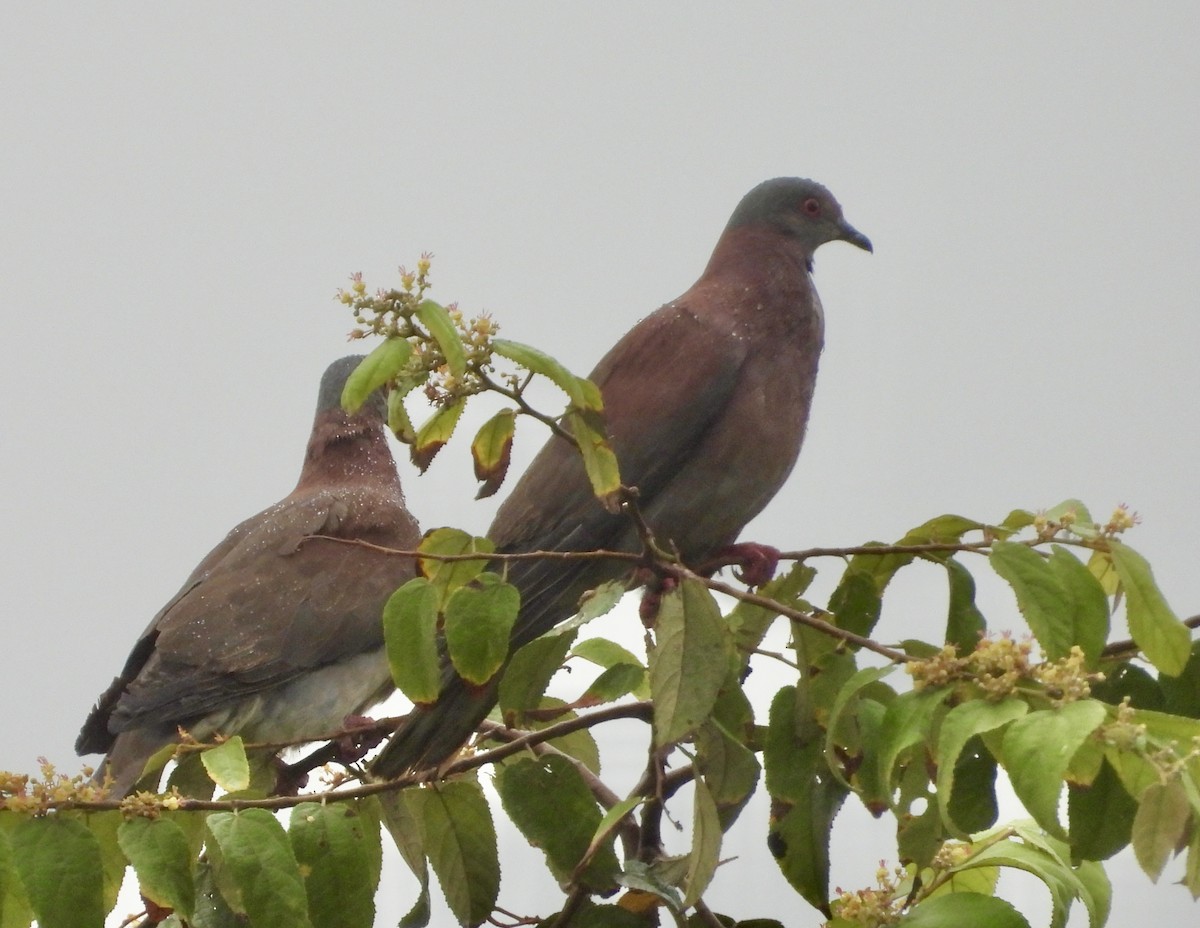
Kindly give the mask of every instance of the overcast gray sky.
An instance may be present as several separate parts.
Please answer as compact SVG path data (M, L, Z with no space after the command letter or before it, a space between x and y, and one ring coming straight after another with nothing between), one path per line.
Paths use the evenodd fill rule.
M449 4L320 10L299 4L30 6L0 14L0 278L6 306L0 315L4 553L0 566L5 711L0 768L32 770L40 753L69 771L79 766L70 747L90 703L120 667L136 634L228 527L290 491L297 474L320 371L345 350L350 319L331 294L359 269L373 286L393 284L396 266L432 250L436 298L495 313L507 337L540 345L583 374L631 323L691 285L739 196L766 176L807 175L826 183L877 248L873 257L836 243L818 253L816 279L827 311L827 343L808 440L793 478L745 537L789 547L888 539L945 510L985 520L1079 496L1101 514L1125 500L1146 520L1128 540L1151 560L1168 599L1183 616L1200 611L1200 575L1195 566L1198 308L1196 151L1200 145L1200 6L1179 2L1139 8L1077 3L847 5ZM485 529L495 504L476 503L462 442L421 478L401 464L410 503L423 524ZM773 870L733 866L713 890L743 914L817 925ZM1150 883L1127 863L1113 867L1118 907L1111 924L1197 915L1182 887ZM873 846L850 815L838 843L834 883L865 886L893 845ZM880 636L937 635L943 607L916 596L885 614ZM996 626L1021 627L1008 595L985 584ZM738 853L761 855L762 821L740 822ZM385 890L380 924L392 922L410 899ZM510 875L502 899L538 898ZM530 431L516 448L518 467L542 441Z

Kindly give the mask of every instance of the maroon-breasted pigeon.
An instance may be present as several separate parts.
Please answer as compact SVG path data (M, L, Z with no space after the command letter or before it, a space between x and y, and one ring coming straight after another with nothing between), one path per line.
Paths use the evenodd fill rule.
M413 574L412 562L357 546L305 536L324 535L404 549L415 548L421 536L416 522L408 510L385 434L383 398L376 393L354 416L341 410L341 389L362 357L350 356L331 364L322 378L314 424L297 487L282 501L239 524L206 557L138 639L123 670L93 708L75 744L79 754L108 753L96 775L111 774L116 795L129 793L151 755L177 738L180 725L197 738L239 734L251 741L288 741L318 737L340 729L347 714L358 713L391 693L392 682L383 646L381 615L387 597Z
M625 484L637 488L640 508L662 549L678 551L684 562L697 567L720 553L777 492L795 464L805 432L823 340L823 311L811 277L813 253L822 244L840 239L871 252L870 241L845 221L839 204L825 187L808 179L780 178L761 183L744 197L731 216L701 277L687 292L638 323L600 362L590 377L602 390L607 426ZM489 533L500 552L640 550L640 541L629 517L607 511L593 495L576 449L556 436L545 445L498 512ZM484 688L469 688L449 670L437 702L415 710L375 763L375 772L384 776L437 765L461 747L495 702L497 681ZM514 650L575 613L582 593L629 570L614 562L540 560L509 563L508 577L521 591L522 605L511 639Z

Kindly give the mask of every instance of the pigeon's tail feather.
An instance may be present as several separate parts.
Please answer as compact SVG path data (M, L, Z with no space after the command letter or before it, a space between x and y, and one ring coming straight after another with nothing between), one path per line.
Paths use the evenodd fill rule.
M436 768L456 753L468 740L488 714L497 699L498 683L494 682L482 687L471 688L459 678L444 686L435 705L415 707L372 766L373 773L382 778L391 778L408 771L423 771Z

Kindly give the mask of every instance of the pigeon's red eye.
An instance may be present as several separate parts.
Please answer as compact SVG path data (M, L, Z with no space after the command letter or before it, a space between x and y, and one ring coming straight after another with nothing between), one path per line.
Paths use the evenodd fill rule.
M819 201L815 198L807 198L802 205L802 209L805 214L811 217L819 217L821 213L821 207Z

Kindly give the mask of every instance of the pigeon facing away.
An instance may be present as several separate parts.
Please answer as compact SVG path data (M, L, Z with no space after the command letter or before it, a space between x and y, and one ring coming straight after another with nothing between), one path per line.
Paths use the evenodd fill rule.
M811 277L813 253L820 245L839 239L871 252L871 242L844 220L840 205L826 188L808 179L778 178L759 184L744 197L730 218L701 277L687 292L641 321L611 349L590 376L603 392L606 422L624 483L639 490L639 507L661 547L678 551L686 563L698 567L724 550L779 490L795 464L805 432L823 341L823 310ZM489 533L499 552L641 550L629 517L608 512L594 497L575 448L555 436L542 449L498 512ZM473 690L448 671L437 703L415 710L374 765L382 776L438 765L464 743L495 702L498 681ZM515 650L574 613L583 592L629 569L613 561L510 561L507 578L521 591L522 606L510 640Z
M112 774L114 795L128 794L152 754L177 739L180 725L200 740L217 733L273 742L315 738L341 728L345 717L373 705L393 691L383 644L381 609L391 593L413 575L412 562L353 545L305 536L326 535L404 549L415 548L421 534L408 509L384 433L384 399L376 393L354 416L341 410L343 384L362 358L352 355L330 365L321 382L317 410L298 485L284 500L239 524L209 553L137 641L123 669L89 715L76 742L77 753L108 753L96 776Z

